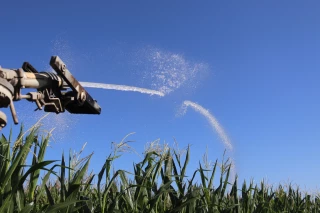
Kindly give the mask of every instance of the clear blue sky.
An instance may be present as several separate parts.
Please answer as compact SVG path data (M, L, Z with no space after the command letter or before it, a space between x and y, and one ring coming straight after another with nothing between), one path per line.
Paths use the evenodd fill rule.
M170 57L176 54L190 66L201 63L206 65L208 69L202 69L179 88L162 98L138 93L93 89L87 89L103 108L101 116L71 115L51 116L47 124L58 127L55 133L56 143L52 143L48 157L59 159L63 150L78 150L87 141L86 153L94 152L91 168L99 170L110 151L110 141L119 142L127 133L137 132L128 139L137 141L131 145L141 154L145 144L158 138L172 144L174 136L182 148L192 143L190 172L195 168L208 145L211 160L220 159L224 150L222 143L205 118L190 108L183 117L174 117L183 100L194 101L209 109L225 129L235 148L233 155L240 180L253 178L257 182L264 178L274 184L290 181L304 187L315 189L319 187L320 163L319 151L320 147L320 97L319 93L320 65L320 26L320 1L269 0L263 1L78 1L1 1L0 6L0 66L18 68L26 60L41 70L49 69L50 56L58 54L65 61L76 78L81 81L118 84L152 88L156 63L145 58L155 49ZM20 121L30 125L43 114L33 111L36 105L22 100L17 105ZM118 161L117 168L128 169L140 159L133 154L126 154ZM12 120L10 116L5 134L12 125ZM175 61L163 60L172 67ZM15 125L14 130L18 131L19 127Z

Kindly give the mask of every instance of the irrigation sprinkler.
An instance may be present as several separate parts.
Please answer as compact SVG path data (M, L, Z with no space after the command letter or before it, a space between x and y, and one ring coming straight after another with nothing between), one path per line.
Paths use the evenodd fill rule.
M0 108L10 108L13 120L15 124L19 123L16 111L14 105L14 101L18 101L24 99L31 102L35 102L37 106L36 110L41 110L44 108L44 112L53 112L57 114L65 112L66 110L70 113L75 114L101 114L101 109L96 100L93 99L83 87L74 77L61 59L57 56L52 56L50 62L51 67L55 70L56 73L50 72L38 72L30 63L26 62L23 63L22 68L16 69L8 69L0 67ZM7 119L5 114L0 111L0 130L7 125ZM21 89L35 89L37 90L26 94L21 94Z

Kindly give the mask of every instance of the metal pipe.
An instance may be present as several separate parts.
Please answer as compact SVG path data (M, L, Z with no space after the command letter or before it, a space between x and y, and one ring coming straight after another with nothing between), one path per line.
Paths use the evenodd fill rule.
M21 85L25 87L26 88L33 88L37 89L47 87L47 88L51 87L52 82L51 79L21 79Z
M26 87L27 88L34 88L39 89L37 88L51 87L52 83L52 79L47 75L44 73L23 73L25 74L25 78L21 79L21 85ZM58 85L59 87L61 86L63 82L61 78L58 76L56 76L58 81Z
M18 72L21 70L15 70L0 68L0 70L3 76L2 78L9 80L15 85L19 83L24 87L27 88L35 88L35 89L47 87L51 87L52 83L52 79L48 74L44 73L37 73L23 72L23 71L19 74ZM56 76L58 83L58 87L61 87L63 83L63 80L58 76L54 74L52 74Z
M18 124L19 123L18 120L16 111L12 100L10 103L10 108L13 119L15 124Z

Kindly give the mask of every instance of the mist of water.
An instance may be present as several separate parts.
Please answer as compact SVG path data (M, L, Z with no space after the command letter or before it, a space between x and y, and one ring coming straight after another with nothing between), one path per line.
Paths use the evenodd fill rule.
M197 87L199 74L201 75L208 71L208 64L199 62L194 62L189 60L181 54L174 53L157 48L148 46L148 47L143 48L138 52L136 56L137 56L138 74L142 80L146 80L147 85L153 89L163 92L164 94L168 94L174 91L183 87L195 89Z
M223 128L219 123L215 117L206 109L204 108L200 105L194 102L187 100L183 102L183 106L182 107L184 110L183 114L184 113L185 113L187 109L187 107L191 107L192 108L196 111L203 115L208 121L214 130L217 132L223 143L227 148L230 151L232 151L233 147L228 137Z
M108 84L101 83L85 82L80 82L80 83L83 87L96 88L107 89L111 90L128 91L137 92L145 94L153 95L157 95L162 97L166 95L164 93L160 91L143 88L131 86L124 85Z

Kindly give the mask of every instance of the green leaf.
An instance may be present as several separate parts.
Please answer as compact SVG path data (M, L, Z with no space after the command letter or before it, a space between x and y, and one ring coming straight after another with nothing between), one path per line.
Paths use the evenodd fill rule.
M61 189L60 190L60 200L61 202L65 201L66 190L65 181L65 168L64 153L62 154L61 167L60 182Z
M70 201L61 202L63 203L58 203L49 207L46 211L46 213L55 213L59 211L60 210L65 210L66 213L66 209L67 210L69 206L73 205L78 202L84 202L80 200L68 200Z
M34 203L33 202L28 204L19 212L22 213L27 213L31 212L34 207Z
M30 147L34 140L35 132L36 134L37 129L33 129L30 134L29 134L25 143L22 147L17 155L14 159L9 169L3 177L0 177L0 194L3 194L5 186L7 185L10 180L12 175L14 172L21 164L24 160L26 157Z
M31 167L24 175L20 180L18 185L21 186L25 182L28 175L36 171L40 171L40 170L45 168L45 166L50 165L52 163L58 161L56 160L52 160L50 161L43 161L39 163L36 163L33 165ZM32 179L31 181L33 181Z
M48 199L49 202L52 207L54 204L54 200L49 189L48 188L46 184L44 185L45 189Z

